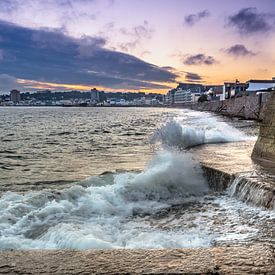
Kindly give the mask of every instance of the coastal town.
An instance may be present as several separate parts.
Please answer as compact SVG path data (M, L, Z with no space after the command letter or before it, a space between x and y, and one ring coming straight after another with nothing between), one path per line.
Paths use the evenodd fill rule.
M89 91L67 91L60 92L48 90L42 90L34 92L22 92L16 89L11 90L11 91L0 96L0 106L53 106L76 107L108 107L117 106L126 107L137 106L152 107L163 106L178 107L193 104L197 102L216 101L223 101L232 98L270 93L275 90L275 77L263 80L252 79L245 82L241 82L237 80L233 82L226 82L222 85L204 85L200 83L179 83L177 87L168 91L167 94L138 92L110 92L100 91L94 88Z

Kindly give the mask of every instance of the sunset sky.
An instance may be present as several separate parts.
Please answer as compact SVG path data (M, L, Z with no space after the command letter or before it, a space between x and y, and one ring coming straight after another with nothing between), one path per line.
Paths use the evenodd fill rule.
M7 92L11 89L32 90L48 88L54 90L69 90L73 89L88 90L93 87L110 91L128 91L165 92L169 89L176 86L178 82L198 82L206 84L221 84L225 81L233 81L237 78L242 81L253 79L271 79L275 74L275 0L269 0L101 0L0 0L0 93Z

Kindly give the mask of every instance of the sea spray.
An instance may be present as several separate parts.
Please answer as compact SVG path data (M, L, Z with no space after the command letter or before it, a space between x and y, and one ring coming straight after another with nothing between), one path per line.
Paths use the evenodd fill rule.
M199 201L203 195L210 191L203 177L199 163L194 160L192 155L175 152L163 152L156 155L144 170L139 173L123 173L115 174L111 177L106 175L106 182L100 186L97 177L89 179L90 187L85 187L77 185L68 189L57 191L30 192L24 195L9 192L3 195L0 200L0 249L56 248L74 248L78 249L95 248L142 247L167 247L202 246L209 245L210 239L205 237L205 234L196 229L184 230L177 230L172 233L161 229L152 227L143 219L147 216L156 214L175 205ZM100 181L105 181L102 175Z
M183 118L180 117L171 119L165 124L161 127L155 131L151 138L152 143L160 142L163 146L174 147L184 149L195 146L203 144L214 143L221 143L243 141L251 139L253 137L249 137L242 132L226 123L222 121L220 121L215 117L214 117L207 114L203 117L196 117L191 119L190 117L186 116Z

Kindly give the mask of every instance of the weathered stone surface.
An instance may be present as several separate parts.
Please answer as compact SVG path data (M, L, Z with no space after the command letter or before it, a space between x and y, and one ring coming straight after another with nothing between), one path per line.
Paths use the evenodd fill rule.
M255 159L266 160L270 161L275 162L275 93L273 93L272 96L268 102L266 103L264 111L264 115L262 124L260 127L260 134L253 151L252 156Z
M255 95L246 96L228 99L223 101L214 101L199 103L197 103L182 105L182 107L190 108L195 110L213 112L224 115L228 116L245 118L246 119L262 120L265 107L266 104L270 101L271 93L267 93L260 96L255 94ZM275 109L272 109L272 112L275 112Z
M274 252L271 246L265 245L254 245L250 246L220 247L201 249L183 249L161 250L90 250L80 251L64 250L14 251L4 251L0 252L0 274L161 274L262 274L274 274Z

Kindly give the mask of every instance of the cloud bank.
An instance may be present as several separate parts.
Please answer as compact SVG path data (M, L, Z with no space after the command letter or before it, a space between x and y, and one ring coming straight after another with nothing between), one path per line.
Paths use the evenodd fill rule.
M186 65L212 65L218 62L213 58L215 57L204 55L206 54L197 54L195 55L190 55L186 56L183 60L183 63Z
M224 50L227 54L232 56L235 57L254 56L257 54L247 49L244 45L240 44L236 44Z
M1 59L0 74L7 74L22 79L26 79L45 82L101 86L109 88L120 89L164 89L169 88L166 83L175 81L177 74L167 70L146 62L131 55L104 48L106 41L103 37L96 37L84 36L79 39L73 38L64 34L61 30L45 29L35 29L27 28L1 21L0 20L1 50Z
M245 8L240 10L240 11L233 15L228 18L228 25L236 29L240 34L245 35L250 35L262 33L266 33L274 30L275 27L274 14L270 14L259 12L257 8L251 7L247 8Z
M210 14L208 10L204 10L195 14L190 14L185 16L184 21L185 24L189 26L193 26L194 25L203 19L209 17L210 15Z

